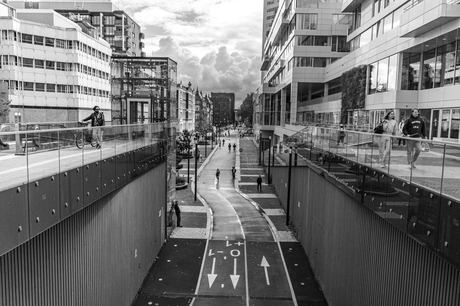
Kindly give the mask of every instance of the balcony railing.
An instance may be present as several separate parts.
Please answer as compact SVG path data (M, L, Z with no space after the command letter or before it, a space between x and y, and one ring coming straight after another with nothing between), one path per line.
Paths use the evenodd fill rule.
M323 174L329 181L402 231L439 253L460 267L460 236L458 232L460 216L460 173L458 169L460 162L460 145L450 144L406 137L386 136L370 133L313 126L309 126L289 138L282 144L284 148L295 148L296 164L309 164L311 168ZM408 156L414 156L408 148L422 148L416 160L414 168L408 161ZM281 149L280 157L285 160L290 160L284 156L285 149ZM384 141L387 146L387 154L382 154Z

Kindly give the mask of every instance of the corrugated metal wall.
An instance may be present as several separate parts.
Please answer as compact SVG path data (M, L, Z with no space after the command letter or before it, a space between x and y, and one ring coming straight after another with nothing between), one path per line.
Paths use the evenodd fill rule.
M299 238L305 250L330 306L460 306L460 271L428 248L423 246L359 203L329 182L324 177L307 167L292 168L291 202L290 213L292 222L299 234ZM287 195L288 167L273 167L273 181L278 195L285 207Z
M166 196L165 177L165 163L134 180L128 184L73 215L13 250L0 257L0 306L97 306L101 305L122 306L130 305L135 296L164 241L165 232L164 209Z

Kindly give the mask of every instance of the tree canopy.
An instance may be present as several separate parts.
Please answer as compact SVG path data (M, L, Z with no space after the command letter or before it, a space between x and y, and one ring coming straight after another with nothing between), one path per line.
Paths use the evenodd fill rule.
M11 101L6 100L8 99L0 98L0 123L2 118L7 118L10 110L10 106L9 105Z
M248 124L252 126L253 120L253 99L254 93L247 94L247 97L245 98L237 111L237 116L241 117L241 120L246 124Z

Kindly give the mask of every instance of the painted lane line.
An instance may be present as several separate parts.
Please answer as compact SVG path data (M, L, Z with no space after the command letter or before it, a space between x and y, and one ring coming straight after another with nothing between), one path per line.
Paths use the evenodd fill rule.
M234 258L234 270L233 275L230 275L230 276L234 289L236 289L236 287L240 277L241 276L236 274L237 272L237 258Z
M215 267L216 259L214 256L213 261L212 267L211 274L208 274L208 275L209 288L211 288L213 283L215 280L217 276L218 275L214 273L215 271Z
M268 262L265 257L264 255L262 259L261 265L264 269L265 272L266 282L269 287L270 283L268 273L268 267L270 267L269 263Z
M248 276L248 272L247 257L247 253L246 242L244 242L244 253L245 269L245 273L246 291L246 306L249 306L249 293Z
M298 305L295 294L290 277L287 267L282 249L279 241L277 242L280 253L281 259L285 270L286 276L291 293L292 298L294 305L294 306L298 306Z

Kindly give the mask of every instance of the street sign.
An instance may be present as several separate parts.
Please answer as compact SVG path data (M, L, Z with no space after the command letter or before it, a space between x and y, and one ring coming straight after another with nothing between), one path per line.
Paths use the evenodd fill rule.
M239 152L243 152L243 148L241 148L240 147Z

